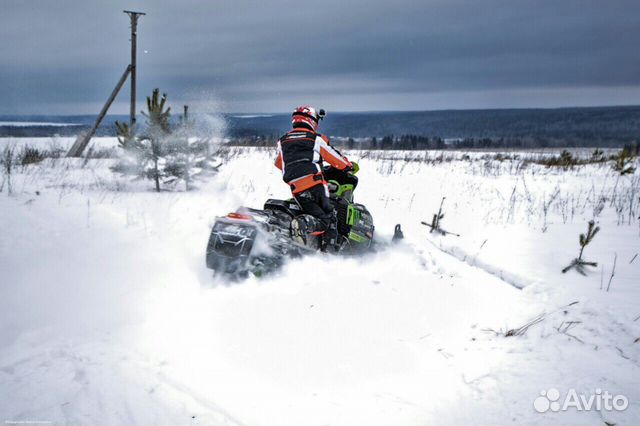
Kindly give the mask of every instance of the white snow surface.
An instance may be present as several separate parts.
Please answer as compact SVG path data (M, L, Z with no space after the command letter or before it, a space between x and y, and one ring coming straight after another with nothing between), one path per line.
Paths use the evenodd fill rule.
M51 422L55 424L360 425L477 424L640 424L640 259L632 259L640 251L637 201L640 194L638 174L618 178L609 165L592 165L562 170L489 159L484 153L446 153L442 161L434 161L441 153L349 152L361 167L356 198L372 211L379 240L390 240L395 223L403 224L404 242L356 259L320 254L288 262L279 273L234 283L213 275L204 267L204 253L212 221L241 205L260 207L266 198L290 196L273 164L273 150L238 148L226 155L219 174L199 184L197 191L153 193L151 182L134 182L110 172L111 159L49 159L13 170L11 196L4 176L0 201L0 396L0 419L10 422ZM536 413L532 402L549 387L591 395L597 388L628 397L626 411L576 411ZM578 253L578 236L593 218L602 229L583 255L599 264L586 276L560 272ZM420 221L430 221L445 196L443 227L462 236L430 234ZM542 314L544 318L519 336L504 336ZM95 143L113 147L114 140L99 139ZM609 285L615 255L617 267Z

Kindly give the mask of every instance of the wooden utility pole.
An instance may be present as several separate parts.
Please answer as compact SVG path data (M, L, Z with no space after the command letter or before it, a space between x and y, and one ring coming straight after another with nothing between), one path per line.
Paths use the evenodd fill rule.
M137 23L139 16L144 15L146 13L124 10L123 12L129 15L131 23L131 61L113 90L89 131L80 134L68 152L66 157L80 157L82 153L95 133L117 95L126 81L127 77L131 76L130 113L130 127L132 134L135 130L136 116L135 112L136 96L136 60L137 38Z
M130 66L131 64L130 97L130 120L129 124L132 134L135 132L136 116L136 88L137 54L137 24L139 16L146 15L145 13L126 10L122 11L130 16L131 32L131 59Z
M107 112L109 108L124 84L131 71L131 65L128 65L117 84L98 115L96 120L88 132L84 132L79 135L67 154L67 157L78 157L82 155L82 153L95 133L100 124Z

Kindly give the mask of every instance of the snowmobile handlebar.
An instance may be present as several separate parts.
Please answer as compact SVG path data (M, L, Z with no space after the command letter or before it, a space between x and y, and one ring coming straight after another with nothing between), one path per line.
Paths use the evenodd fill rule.
M359 172L359 167L358 163L354 162L351 162L351 166L341 170L329 165L324 165L323 169L325 173L332 171L334 171L340 173L344 173L350 175L355 175Z

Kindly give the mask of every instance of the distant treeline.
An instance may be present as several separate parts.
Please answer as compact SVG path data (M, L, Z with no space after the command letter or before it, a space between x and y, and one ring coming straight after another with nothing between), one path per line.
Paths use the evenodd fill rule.
M391 145L418 149L446 147L452 144L472 148L499 148L580 147L618 147L640 140L640 106L608 107L536 109L460 110L393 112L364 112L352 113L330 112L320 126L323 133L344 139L344 144L352 137L355 144L361 143L375 149L386 148ZM81 116L0 116L0 136L72 136L89 127L95 119L95 115ZM273 139L290 129L290 113L245 115L231 114L213 114L225 125L224 136L233 139L235 143L245 143L256 144L256 140ZM107 116L98 130L98 135L115 135L114 119L126 121L127 117ZM31 126L25 127L5 125L14 121L30 121L36 123L73 123L77 125L64 127ZM196 111L193 115L194 121L207 124L211 116ZM202 129L202 137L211 136L212 131L206 124ZM145 119L138 122L143 126Z
M594 139L590 140L553 138L537 138L531 137L515 138L479 138L449 139L408 134L399 136L389 135L379 138L375 137L365 138L353 138L335 137L330 140L333 146L350 149L391 150L441 150L452 149L485 150L510 148L517 149L553 148L582 147L627 147L638 153L640 146L639 142L635 141L625 143L620 141ZM241 146L275 147L278 137L270 135L231 138L228 145Z
M640 139L640 106L608 107L541 109L468 110L352 113L329 113L321 125L321 131L328 135L359 139L376 137L378 142L386 135L414 135L430 139L459 140L485 141L476 143L486 144L489 139L492 145L500 141L501 146L527 147L550 146L590 146L617 147ZM259 135L280 135L290 128L289 115L277 114L270 116L239 119L235 117L227 117L227 136L234 138L244 138Z

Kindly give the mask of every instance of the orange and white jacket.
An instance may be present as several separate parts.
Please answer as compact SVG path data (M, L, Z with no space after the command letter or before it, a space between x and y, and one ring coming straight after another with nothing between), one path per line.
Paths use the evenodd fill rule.
M330 146L328 137L304 128L297 128L285 134L277 142L277 156L274 165L282 171L283 180L289 185L293 194L304 191L314 186L322 184L326 185L322 172L322 165L324 160L335 168L341 170L351 166L351 162Z

